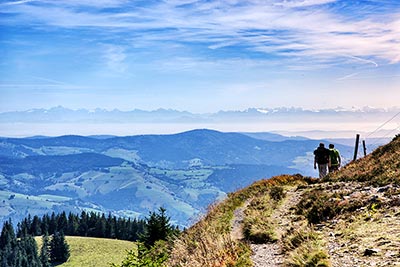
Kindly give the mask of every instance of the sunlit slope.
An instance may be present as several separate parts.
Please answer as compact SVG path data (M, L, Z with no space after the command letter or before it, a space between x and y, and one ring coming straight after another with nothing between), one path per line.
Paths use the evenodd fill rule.
M330 267L341 266L345 267L358 266L400 266L399 254L400 210L400 134L388 144L380 147L369 155L345 166L339 171L323 179L314 179L297 175L282 175L256 182L250 186L230 194L225 200L211 207L205 217L186 231L175 243L168 266L239 266L244 267L273 265L258 265L264 258L265 254L270 254L270 260L282 262L287 266L321 266ZM239 230L242 234L236 235Z
M351 181L367 182L376 185L383 185L391 183L400 184L400 135L397 135L391 142L378 148L370 154L363 158L353 162L344 167L341 171L330 177L334 180Z
M127 241L110 239L95 238L83 237L67 236L66 240L70 247L70 252L71 256L67 262L57 266L60 267L109 267L111 263L120 263L126 255L126 251L135 248L135 243ZM41 238L37 237L38 246L40 247L42 242Z

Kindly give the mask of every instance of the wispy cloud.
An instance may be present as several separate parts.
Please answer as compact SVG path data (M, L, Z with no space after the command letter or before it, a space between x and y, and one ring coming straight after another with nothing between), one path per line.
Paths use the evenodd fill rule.
M63 85L68 85L68 84L62 81L60 81L56 80L43 77L34 76L30 76L36 80L48 82L48 84Z
M0 4L0 6L6 6L19 5L24 4L29 2L33 2L35 0L23 0L19 1L11 1Z
M346 80L350 78L352 78L358 75L360 73L356 72L358 73L354 73L346 75L337 79L337 80L341 81L342 80Z
M315 60L317 64L329 62L336 63L338 58L343 57L351 58L363 64L368 63L374 65L400 62L400 6L382 14L355 7L347 12L340 12L339 8L344 8L344 1L335 6L335 0L250 1L234 1L230 0L218 1L182 0L135 2L123 0L102 0L66 1L44 0L42 1L12 1L0 5L2 12L10 16L2 23L23 23L34 27L42 24L54 27L75 28L100 28L105 31L120 31L121 35L133 38L146 45L161 46L166 42L192 43L211 49L220 49L232 46L240 46L248 50L290 58L295 57ZM109 48L106 57L111 65L123 71L122 63L126 57L122 48ZM362 18L357 17L357 12L362 12ZM109 7L120 7L110 11ZM11 16L16 16L16 20L12 20Z
M355 60L360 61L365 63L375 65L373 66L378 67L378 64L374 61L366 59L364 59L359 57L353 56L347 56L350 58Z
M127 57L125 53L125 48L120 46L107 44L108 45L104 45L105 48L103 58L105 59L106 63L106 64L110 70L118 72L125 72L127 66L124 61L125 61L126 57Z
M51 79L44 77L35 76L30 75L30 76L25 78L29 81L10 81L0 80L0 89L25 89L37 88L53 90L53 89L57 90L82 89L87 89L87 86L83 86L72 84L62 81Z
M291 0L287 1L278 2L276 5L280 6L289 7L303 7L310 6L321 5L333 2L335 2L338 0L292 0L290 1Z

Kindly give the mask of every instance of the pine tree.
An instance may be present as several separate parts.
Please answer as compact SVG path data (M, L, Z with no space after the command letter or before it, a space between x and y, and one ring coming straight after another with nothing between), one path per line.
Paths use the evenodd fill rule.
M58 226L57 221L58 221L54 212L52 212L49 223L49 234L55 234L57 232Z
M154 245L156 241L161 240L166 240L173 232L173 228L170 224L170 218L165 215L166 209L162 207L159 208L159 213L151 212L149 217L146 218L145 230L143 235L141 236L140 240L149 248Z
M99 237L102 238L106 237L106 219L104 213L102 216L97 218L97 220L95 224L95 230L94 235L95 233L95 237Z
M69 246L66 241L65 238L64 234L61 232L56 232L53 236L50 242L50 258L52 263L62 263L67 261L70 255Z
M30 234L34 236L40 236L42 234L41 223L41 222L38 216L35 215L32 220L32 223L30 229Z
M6 246L15 242L16 240L15 233L12 225L11 220L9 220L4 223L0 237L0 248L2 248Z
M14 230L12 225L11 220L4 222L0 237L0 249L1 259L0 266L3 267L9 267L16 266L17 252L17 241Z
M39 256L42 267L51 267L50 258L50 248L49 237L47 234L42 237L42 246L40 252L40 256Z
M82 211L81 214L79 222L78 233L79 236L88 236L88 219L87 215L85 211Z
M16 266L27 267L42 267L41 263L39 259L37 246L36 242L32 236L31 235L27 235L18 240L18 254Z
M44 234L48 234L49 232L49 224L50 218L48 214L45 214L42 218L41 228L41 232Z
M106 237L109 238L115 238L115 226L113 222L113 216L112 218L111 214L110 212L107 218L106 227ZM115 216L114 217L115 219Z
M67 231L68 225L67 215L66 214L64 210L61 214L58 214L57 223L57 231L65 233Z
M76 236L78 233L79 222L79 218L78 216L71 213L69 213L68 218L68 225L66 234L69 235Z

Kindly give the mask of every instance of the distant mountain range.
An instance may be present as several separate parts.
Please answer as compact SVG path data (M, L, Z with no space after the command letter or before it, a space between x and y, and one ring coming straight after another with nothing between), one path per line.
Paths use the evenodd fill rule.
M201 114L169 109L161 109L150 111L136 109L128 111L97 109L93 110L81 109L73 110L60 106L47 109L33 109L25 111L17 111L0 113L0 123L11 122L20 122L65 123L70 122L79 123L130 123L134 122L139 123L182 123L221 122L259 120L282 120L283 117L288 122L298 120L299 116L305 121L318 119L319 121L323 121L328 117L339 121L364 118L370 120L382 118L387 118L388 114L394 114L400 111L400 107L395 107L388 109L381 109L366 107L358 109L348 109L340 108L330 109L310 110L299 108L251 108L240 111L221 111L214 113L205 113Z
M60 106L47 109L33 109L25 111L17 111L0 113L0 136L14 137L47 136L58 136L68 134L86 136L91 136L102 139L114 136L128 136L142 134L169 134L183 132L195 129L212 129L224 132L257 132L257 138L263 139L258 132L273 132L280 135L295 136L305 136L312 139L335 138L345 138L354 137L356 132L370 138L393 137L400 122L400 108L380 109L366 107L361 109L352 109L348 110L343 108L312 110L297 108L251 108L239 111L222 111L211 113L196 113L166 109L161 109L150 111L136 109L129 111L97 109L93 110L81 109L73 110ZM391 118L394 118L377 131L373 131Z
M99 136L91 137L75 136L16 138L0 138L0 219L12 218L17 221L28 214L42 214L47 212L64 210L76 212L83 209L125 216L144 216L161 206L166 207L173 220L182 225L188 225L195 216L206 209L209 204L224 197L227 193L248 185L256 180L284 173L301 173L305 175L314 175L312 152L320 141L301 138L289 138L277 135L264 133L257 137L275 139L271 141L257 139L241 133L225 133L209 130L195 130L171 135L142 135L121 137L107 136ZM351 157L353 148L337 144L345 160Z

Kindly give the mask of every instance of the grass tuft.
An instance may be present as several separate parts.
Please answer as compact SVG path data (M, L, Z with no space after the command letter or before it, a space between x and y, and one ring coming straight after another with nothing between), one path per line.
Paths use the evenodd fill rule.
M309 242L303 243L297 248L292 252L290 253L289 258L286 263L286 266L293 267L330 267L329 257L325 251L321 249L319 244L315 241Z

